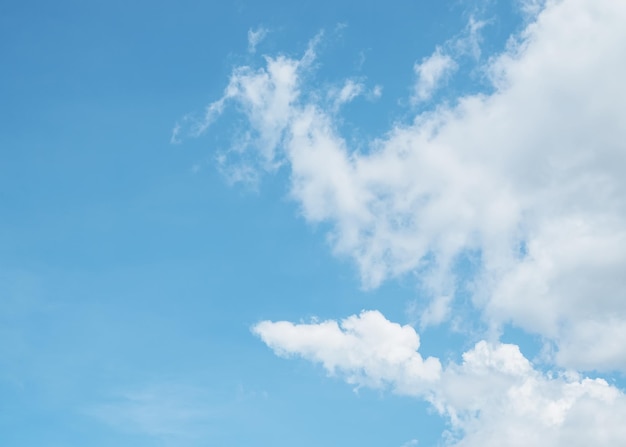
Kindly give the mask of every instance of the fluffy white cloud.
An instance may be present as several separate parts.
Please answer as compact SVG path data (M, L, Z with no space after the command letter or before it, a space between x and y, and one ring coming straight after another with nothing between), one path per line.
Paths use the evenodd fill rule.
M493 93L460 97L455 105L420 113L411 123L396 125L363 152L351 148L336 126L337 106L362 92L365 87L349 80L330 102L302 83L309 78L315 51L314 41L302 59L268 56L266 68L236 67L223 97L208 107L206 118L192 126L192 133L202 132L229 102L236 103L250 121L250 131L236 149L258 155L255 165L232 165L245 173L257 169L273 170L285 163L291 170L291 196L300 203L304 218L333 223L330 239L336 254L352 257L360 269L364 287L375 287L386 279L414 271L434 301L425 309L422 324L438 323L452 314L457 280L452 272L459 256L472 251L479 258L473 301L494 329L507 322L543 336L557 345L556 361L565 366L592 369L626 369L626 345L610 341L623 334L626 323L626 163L626 112L626 89L621 88L626 69L626 26L626 3L609 0L568 0L547 2L520 35L512 37L505 52L493 57L484 68L493 82ZM433 63L431 85L450 63L436 54L421 65ZM475 36L479 27L476 21L468 34ZM541 2L524 2L528 10Z
M391 323L378 311L369 311L347 318L339 323L331 320L319 323L303 324L294 324L286 321L278 322L265 321L254 326L253 331L280 356L298 355L310 361L321 363L329 373L343 375L350 384L380 388L386 385L391 385L395 391L402 394L417 395L423 393L428 384L439 379L441 368L440 360L430 357L424 360L417 351L420 344L419 337L412 327Z
M543 336L553 347L556 371L626 369L626 291L626 89L621 87L626 74L626 3L612 0L519 1L529 22L521 34L511 37L506 50L480 67L492 82L492 93L461 96L456 103L419 113L410 123L396 125L366 148L352 148L339 131L339 106L368 91L364 81L347 80L328 94L320 94L310 83L317 37L300 60L285 56L267 57L265 68L236 67L222 98L209 105L203 119L185 118L174 133L201 134L230 103L247 117L249 129L220 160L222 167L233 171L233 178L249 178L285 165L290 171L290 193L307 221L331 223L330 242L338 255L351 257L359 267L364 287L376 287L384 280L413 272L431 298L423 307L421 325L436 324L452 316L457 289L455 263L470 252L477 263L472 283L473 303L495 332L506 322ZM388 387L395 392L425 398L451 421L450 443L459 446L610 446L626 444L626 399L619 390L600 379L585 378L571 372L551 375L537 371L516 346L483 341L464 354L462 363L443 366L437 358L423 359L419 352L419 335L410 327L388 322L379 312L366 312L343 320L298 324L266 321L254 326L254 332L280 356L302 356L357 386ZM453 54L469 53L477 57L480 22L471 22L466 36L417 64L416 99L426 99L455 66ZM232 154L247 153L247 164L230 160Z
M453 364L448 366L442 376L435 403L439 409L450 417L453 429L457 431L454 446L516 446L541 445L563 447L595 445L602 446L622 445L626 440L626 430L621 422L626 415L626 396L616 388L601 379L582 378L573 373L557 376L545 375L535 370L514 345L492 344L482 341L463 355L463 362L459 365Z
M426 398L450 421L449 444L461 447L480 446L514 446L543 445L556 447L587 446L614 446L626 443L626 429L622 422L626 416L626 396L617 389L600 379L583 378L572 372L554 376L536 371L515 345L481 342L464 354L461 364L452 363L443 368L436 358L423 359L418 352L420 336L409 326L401 326L385 319L379 312L371 311L347 318L341 322L329 321L300 324L264 321L254 326L253 331L280 356L296 355L321 364L331 374L341 374L351 385L376 387L388 386L396 393Z

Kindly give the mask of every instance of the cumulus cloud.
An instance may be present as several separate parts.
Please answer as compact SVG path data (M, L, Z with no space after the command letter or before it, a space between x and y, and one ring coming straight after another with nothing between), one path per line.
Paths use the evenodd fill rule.
M419 337L412 327L391 323L379 311L370 311L349 317L338 323L332 320L319 323L303 324L264 321L253 327L253 331L280 356L298 355L308 360L321 364L330 374L344 376L347 382L355 385L379 388L389 385L397 392L403 394L418 395L423 392L426 384L438 380L441 372L440 360L430 357L424 360L417 351L420 345Z
M626 442L626 429L621 421L626 414L626 395L603 380L581 377L575 373L547 374L537 371L515 345L482 341L463 354L462 362L442 366L438 359L430 357L424 360L419 353L419 336L412 327L390 322L380 312L368 311L339 322L329 321L298 324L264 321L254 326L253 331L279 356L299 356L322 365L329 374L339 375L351 384L376 388L388 387L396 393L427 399L450 422L449 443L457 447L546 445L557 447L585 446L589 445L608 446L620 445Z
M620 421L626 414L626 395L603 380L581 377L574 373L554 375L540 373L523 357L516 345L492 344L482 341L463 355L463 363L449 365L443 373L434 404L450 418L455 446L517 446L540 445L553 446L620 445L626 441L626 431Z
M469 285L473 304L495 336L464 353L461 362L444 365L435 357L423 358L419 352L420 338L413 328L390 322L373 310L341 320L303 324L263 321L252 329L278 356L302 356L355 386L381 388L427 400L450 421L449 444L462 447L487 446L610 446L626 444L626 400L623 393L603 380L590 378L571 371L626 371L626 255L626 90L621 87L626 74L626 16L626 3L608 0L523 1L519 3L528 20L524 31L510 38L506 50L478 66L491 82L491 92L461 96L449 104L441 104L393 126L381 136L356 149L341 133L341 105L381 88L367 86L365 78L345 80L323 95L314 82L316 37L302 57L266 56L264 67L235 67L222 97L210 104L201 118L185 117L175 128L175 139L204 132L227 106L242 112L250 127L219 159L220 167L233 181L255 178L283 167L290 171L290 193L307 221L330 223L329 241L336 255L351 258L358 267L364 288L377 287L382 282L411 272L429 299L420 303L422 328L454 317L459 288L458 260L470 256L476 264L463 280ZM466 53L480 61L480 22L471 21L462 37L451 41L416 65L415 101L426 101L456 68L456 57ZM540 372L514 346L496 342L498 331L507 323L544 338L556 372Z
M314 41L300 60L285 56L267 57L265 68L239 67L234 70L223 97L208 106L205 117L197 120L192 133L202 133L228 104L236 104L251 125L243 148L256 163L245 168L269 172L286 165L291 171L290 195L299 205L307 221L332 223L329 240L338 255L352 257L359 269L364 287L377 287L382 281L413 271L432 300L422 319L424 324L435 324L451 316L457 287L454 265L462 255L473 252L478 261L472 301L495 331L506 322L541 335L557 346L555 360L562 366L601 370L626 369L626 345L609 341L622 334L626 319L626 166L625 88L626 61L617 55L626 53L626 4L609 0L571 0L547 3L520 34L511 38L507 49L482 66L492 83L493 93L460 96L456 103L418 114L410 123L397 124L363 151L352 148L337 128L336 109L362 92L365 86L347 81L329 105L309 82L316 58ZM436 52L423 65L441 58L438 67L451 67L449 60ZM480 26L475 23L468 35L476 35Z

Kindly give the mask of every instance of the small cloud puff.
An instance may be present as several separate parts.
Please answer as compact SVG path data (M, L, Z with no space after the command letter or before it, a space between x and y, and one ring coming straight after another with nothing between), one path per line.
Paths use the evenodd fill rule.
M449 76L452 73L459 67L450 55L444 53L439 46L433 54L423 59L421 62L414 65L414 71L417 77L417 81L415 85L413 94L410 101L414 104L430 100L433 94Z
M265 38L268 33L268 29L261 27L255 29L249 29L248 34L248 51L251 53L255 53L258 44Z

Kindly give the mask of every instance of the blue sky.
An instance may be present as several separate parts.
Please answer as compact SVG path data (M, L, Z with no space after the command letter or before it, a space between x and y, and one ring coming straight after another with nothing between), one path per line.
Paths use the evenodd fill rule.
M624 62L626 6L611 0L512 1L242 2L5 2L0 8L0 114L3 125L0 140L0 444L10 446L293 446L346 445L381 446L618 445L624 442L626 347L626 179Z

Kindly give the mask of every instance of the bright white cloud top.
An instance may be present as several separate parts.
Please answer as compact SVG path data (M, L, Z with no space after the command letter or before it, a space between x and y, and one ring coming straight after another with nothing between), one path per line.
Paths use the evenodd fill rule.
M377 387L388 384L394 392L424 397L446 416L461 436L452 442L458 446L491 445L618 445L626 442L626 434L620 421L626 417L624 394L604 381L584 378L572 372L547 374L537 371L515 346L494 341L503 325L510 323L543 338L556 371L626 371L626 102L626 58L626 3L613 0L566 0L524 3L529 24L509 40L506 50L477 67L491 83L487 92L460 96L451 103L432 104L407 123L398 123L360 149L341 133L340 105L372 90L366 82L349 79L325 96L314 82L319 35L301 58L267 55L265 67L235 67L223 96L208 106L206 116L194 123L191 133L203 133L226 108L233 105L246 116L250 131L219 159L234 179L249 179L285 166L290 170L290 194L308 221L331 223L330 240L335 253L355 260L365 288L375 288L383 282L412 272L428 293L430 304L422 309L422 327L454 319L459 280L454 269L463 255L476 259L471 301L490 330L491 343L481 342L463 355L463 363L444 365L436 358L423 359L418 352L419 337L412 328L389 322L378 312L367 312L343 320L306 324L263 321L252 330L279 355L298 355L317 363L355 385ZM457 67L458 52L435 49L433 55L415 63L414 103L426 102ZM470 27L474 53L479 26Z
M343 376L349 384L378 388L388 387L398 394L420 397L429 400L440 413L451 420L450 444L457 446L513 446L546 445L552 446L619 445L626 440L626 429L622 422L626 409L626 395L603 380L583 378L574 373L547 375L535 370L515 345L482 341L465 353L461 364L450 363L443 368L437 359L430 357L424 361L418 352L420 338L413 328L388 321L379 312L369 311L347 318L339 323L332 321L307 324L293 324L289 322L261 322L252 330L280 356L297 355L314 362L321 363L329 374Z

